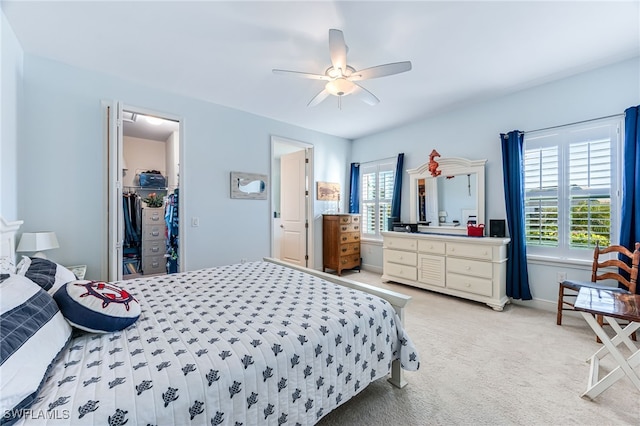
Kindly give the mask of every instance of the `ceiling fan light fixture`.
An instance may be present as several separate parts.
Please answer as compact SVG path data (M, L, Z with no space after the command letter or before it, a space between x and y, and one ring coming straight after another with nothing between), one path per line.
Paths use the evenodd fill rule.
M343 96L347 95L351 93L355 90L356 86L354 83L344 78L338 78L331 81L326 84L325 89L331 94L335 96Z

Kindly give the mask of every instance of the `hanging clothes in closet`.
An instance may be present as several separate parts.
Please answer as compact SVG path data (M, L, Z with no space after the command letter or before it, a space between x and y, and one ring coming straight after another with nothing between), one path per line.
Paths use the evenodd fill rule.
M137 273L140 269L140 257L142 229L141 222L142 222L141 213L142 204L141 197L135 193L123 193L123 200L124 235L123 250L123 275Z
M165 209L165 220L167 227L167 272L170 274L179 272L179 237L178 233L179 229L179 189L176 189L168 198Z

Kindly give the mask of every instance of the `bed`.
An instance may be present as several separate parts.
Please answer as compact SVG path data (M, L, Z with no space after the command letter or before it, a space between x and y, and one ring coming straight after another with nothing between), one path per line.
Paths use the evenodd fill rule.
M117 283L136 299L142 310L136 322L120 331L100 334L74 330L72 336L55 358L27 409L3 418L5 422L48 424L169 425L212 425L313 424L358 393L371 382L391 375L390 382L399 387L405 385L402 370L418 370L420 358L402 326L402 308L410 298L401 295L308 269L288 266L273 259L260 261L212 268ZM3 225L4 246L11 246L8 233Z

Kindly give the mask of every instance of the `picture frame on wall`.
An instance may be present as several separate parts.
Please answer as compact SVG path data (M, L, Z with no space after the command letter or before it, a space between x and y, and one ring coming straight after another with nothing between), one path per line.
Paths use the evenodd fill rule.
M233 199L242 199L265 200L267 199L268 186L268 176L265 174L238 172L230 172L230 197Z
M339 201L340 197L340 183L322 182L318 181L316 184L316 195L317 200L322 201Z

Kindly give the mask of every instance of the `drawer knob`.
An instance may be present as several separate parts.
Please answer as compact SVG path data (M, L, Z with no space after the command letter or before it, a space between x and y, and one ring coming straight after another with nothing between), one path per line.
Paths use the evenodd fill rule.
M465 284L467 288L471 287L471 284L469 283L467 283Z
M466 266L465 268L468 272L471 268L470 266Z
M152 264L152 268L153 267L155 268L159 266L159 263L157 262L153 262Z
M156 221L158 221L160 219L159 216L155 215L151 217L151 220Z
M152 247L151 250L153 252L159 252L160 248L158 247Z

